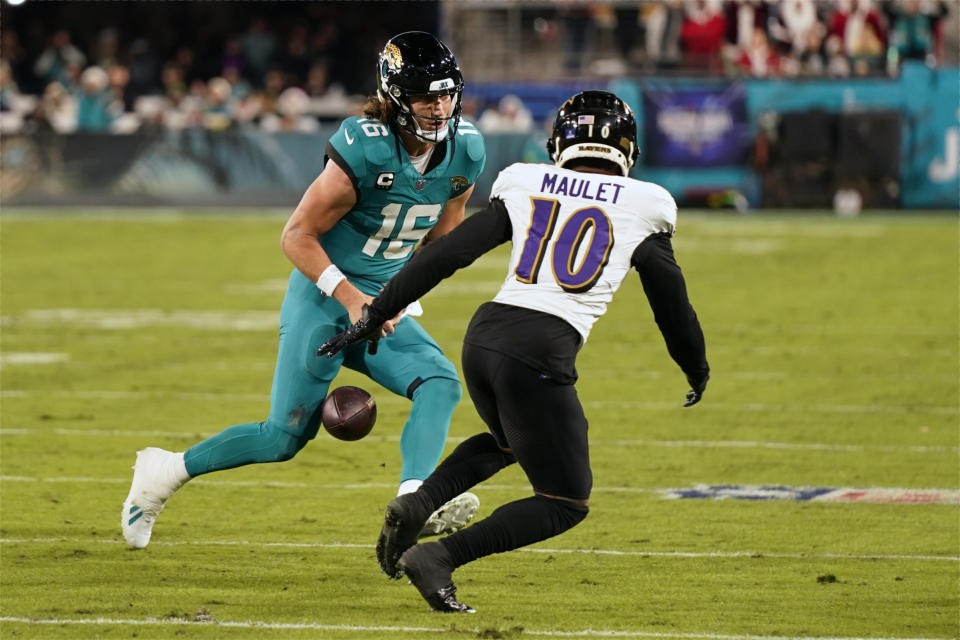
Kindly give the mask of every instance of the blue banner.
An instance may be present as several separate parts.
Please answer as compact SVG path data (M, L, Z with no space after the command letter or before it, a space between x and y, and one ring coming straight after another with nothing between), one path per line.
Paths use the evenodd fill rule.
M906 110L910 120L902 156L902 203L906 208L947 207L955 210L960 208L960 72L955 68L932 70L920 65L909 65L904 67L901 77Z
M710 167L738 165L746 162L750 146L749 126L745 90L743 84L734 84L718 89L690 89L650 88L643 91L644 164L651 166L678 167Z

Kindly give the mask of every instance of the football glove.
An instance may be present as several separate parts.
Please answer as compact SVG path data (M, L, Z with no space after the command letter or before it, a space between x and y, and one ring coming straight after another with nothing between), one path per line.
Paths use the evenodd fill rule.
M682 406L685 407L689 407L698 403L701 399L708 381L709 379L709 374L705 374L702 378L697 378L688 375L687 379L692 388L687 392L685 401Z
M317 351L317 356L325 355L329 358L350 345L364 340L368 341L367 350L370 355L376 354L381 334L382 321L377 321L370 316L370 306L365 304L362 309L361 318L342 332L328 339Z

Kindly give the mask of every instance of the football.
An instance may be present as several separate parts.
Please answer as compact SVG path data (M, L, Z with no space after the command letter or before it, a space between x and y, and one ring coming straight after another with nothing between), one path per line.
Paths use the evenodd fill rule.
M327 432L334 437L341 440L352 441L358 440L366 436L372 429L375 423L377 414L376 404L371 394L360 388L353 386L341 386L330 392L324 401L321 410L321 420Z

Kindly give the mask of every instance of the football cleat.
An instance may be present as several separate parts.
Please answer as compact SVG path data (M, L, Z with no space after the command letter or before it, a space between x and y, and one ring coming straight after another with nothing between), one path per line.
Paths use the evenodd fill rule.
M449 501L432 514L424 526L418 537L423 537L453 533L465 527L475 515L479 507L479 499L474 493L466 492Z
M405 551L415 544L426 520L430 516L414 492L395 497L386 508L384 522L376 546L377 557L381 570L393 579L399 579L403 572L397 568L397 562Z
M398 568L404 572L433 610L448 613L476 613L475 609L456 600L456 588L452 581L453 564L448 552L440 542L429 542L412 546L402 556L398 563Z
M134 475L129 494L123 504L121 525L124 538L131 548L137 549L146 547L149 543L155 521L165 503L189 478L185 470L182 453L175 453L152 447L148 447L138 452L134 470Z

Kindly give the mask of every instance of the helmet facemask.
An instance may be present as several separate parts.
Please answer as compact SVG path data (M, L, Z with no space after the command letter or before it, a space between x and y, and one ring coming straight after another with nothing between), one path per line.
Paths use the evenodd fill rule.
M445 140L450 132L450 123L452 120L454 133L459 122L461 107L460 103L462 91L458 90L448 91L449 90L433 91L423 94L409 94L396 85L392 85L387 91L390 100L394 106L394 120L398 127L410 133L420 140L432 144L436 144ZM422 115L415 112L413 106L413 102L419 99L430 101L447 95L451 96L447 115L441 116ZM421 128L421 123L436 124L436 128ZM378 92L383 98L383 91Z

